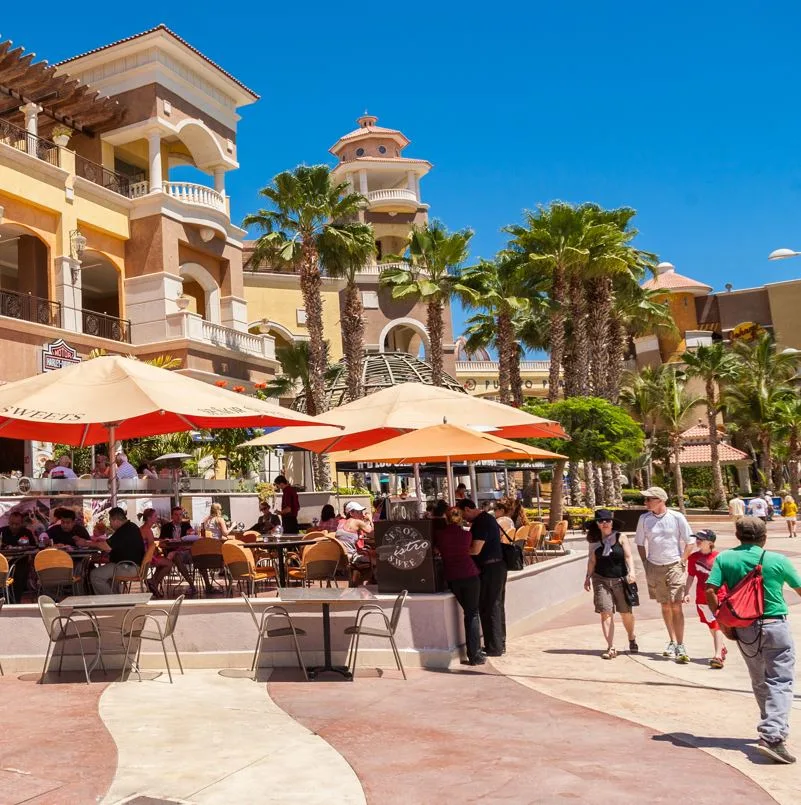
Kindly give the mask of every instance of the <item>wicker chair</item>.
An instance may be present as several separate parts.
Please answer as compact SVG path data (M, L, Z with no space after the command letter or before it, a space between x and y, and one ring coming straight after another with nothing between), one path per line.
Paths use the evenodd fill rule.
M323 539L304 548L300 568L288 568L288 578L302 582L304 586L314 581L319 581L321 586L324 580L329 588L332 581L336 582L336 573L339 565L343 547L337 542L329 539Z
M228 594L233 596L233 582L237 582L240 594L242 594L242 584L246 584L247 595L255 595L256 584L269 582L277 579L277 572L273 567L257 566L250 550L229 541L223 544L222 549L223 558L228 577Z
M48 548L38 552L34 559L34 568L37 574L39 591L43 592L47 590L55 591L56 597L60 597L65 587L74 594L78 585L83 581L80 575L76 575L72 558L67 552L56 548Z

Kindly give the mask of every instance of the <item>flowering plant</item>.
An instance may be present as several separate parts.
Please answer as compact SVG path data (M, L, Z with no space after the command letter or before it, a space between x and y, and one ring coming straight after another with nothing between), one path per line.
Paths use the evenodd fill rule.
M223 388L227 386L227 381L223 380L218 380L217 382L216 380L214 385L218 387Z

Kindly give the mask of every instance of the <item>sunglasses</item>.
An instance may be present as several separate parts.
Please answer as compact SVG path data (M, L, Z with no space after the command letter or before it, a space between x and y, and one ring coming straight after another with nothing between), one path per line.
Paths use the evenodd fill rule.
M606 518L602 518L604 519L600 519L596 520L596 522L601 523L612 523L613 521L612 519Z

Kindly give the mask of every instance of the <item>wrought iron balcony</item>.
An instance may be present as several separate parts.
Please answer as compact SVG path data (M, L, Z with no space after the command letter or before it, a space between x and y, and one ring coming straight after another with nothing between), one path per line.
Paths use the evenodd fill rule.
M55 166L60 166L59 148L51 141L33 134L6 121L0 119L0 142L17 150L28 154Z
M12 318L54 327L62 327L62 312L60 303L28 294L7 290L0 290L0 316Z
M132 178L113 171L76 154L75 157L76 175L130 199L134 197L133 187L142 181L144 175Z
M129 320L103 314L90 310L80 309L82 330L84 334L126 343L131 343L131 325Z

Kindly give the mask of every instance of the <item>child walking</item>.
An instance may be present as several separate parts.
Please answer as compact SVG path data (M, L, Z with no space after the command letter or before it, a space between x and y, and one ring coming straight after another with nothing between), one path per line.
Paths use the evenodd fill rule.
M724 639L715 617L707 603L706 596L706 583L718 553L715 549L716 536L715 532L709 529L701 529L695 535L697 550L688 558L687 577L685 592L685 602L690 602L690 591L695 579L696 584L696 606L699 617L702 623L708 626L714 642L714 657L708 662L713 669L723 669L727 651L724 643Z

